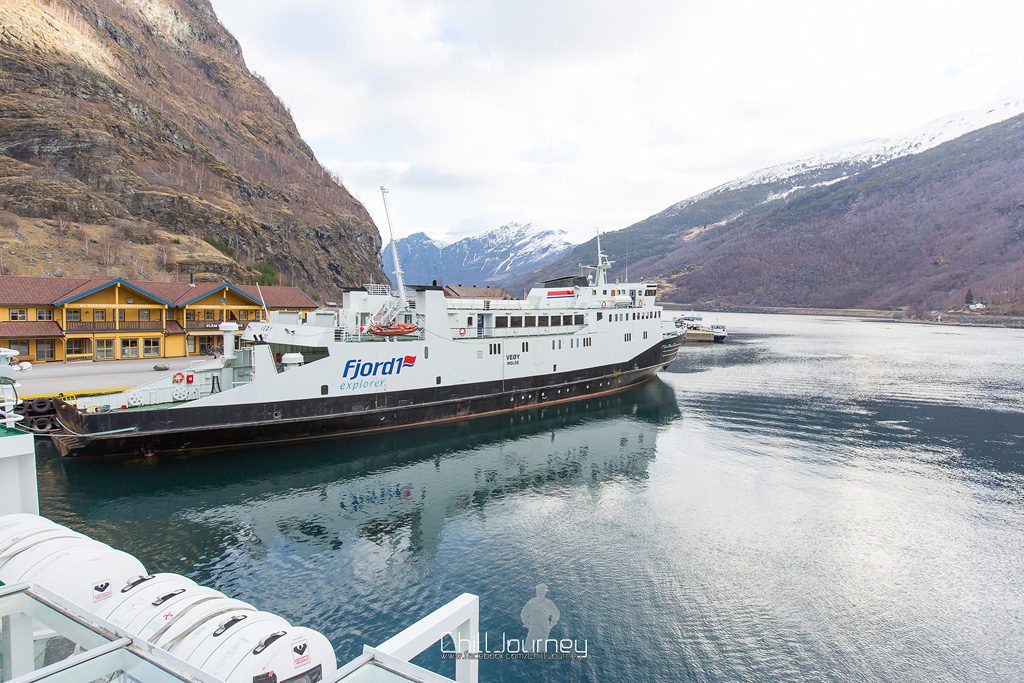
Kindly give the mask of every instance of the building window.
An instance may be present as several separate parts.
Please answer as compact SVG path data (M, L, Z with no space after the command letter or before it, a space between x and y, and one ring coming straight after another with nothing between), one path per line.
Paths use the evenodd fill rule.
M139 358L139 338L121 338L121 350L120 354L121 358Z
M52 340L36 340L36 360L41 361L51 361L55 360L55 342Z
M28 356L29 354L30 342L27 340L10 340L8 343L9 348L15 351L17 355L22 356L20 355Z
M215 311L211 310L206 310L204 313L204 319L207 321L211 321L215 320Z
M601 321L603 318L603 314L602 312L598 312L596 315L596 319L597 321Z
M93 320L97 322L102 322L106 320L105 310L94 310L93 313Z
M12 321L28 321L28 309L23 308L19 309L15 308L11 308L9 311L9 319Z
M197 352L197 338L193 336L189 336L187 340L187 352L193 354Z
M538 327L547 327L549 324L549 316L538 316Z
M118 309L117 312L117 320L121 322L124 322L126 318L124 309Z
M521 328L523 325L523 318L520 316L511 316L511 328Z
M160 344L160 338L145 338L143 341L143 355L147 357L158 357L161 355Z
M551 316L549 325L554 326L560 326L561 322L561 316L557 315Z
M97 339L95 343L95 357L98 359L114 359L114 339Z
M525 316L525 327L531 328L536 326L536 316Z
M193 321L196 319L195 312L194 310L186 310L186 312L185 317L186 321Z
M150 321L150 309L140 309L138 312L138 317L139 321L145 322L146 321Z
M36 321L53 321L53 309L36 309Z
M495 328L508 328L508 316L496 316L495 319Z
M81 309L67 309L65 312L65 320L68 322L76 322L81 320Z
M584 316L581 314L577 315L575 315L575 325L583 325L584 323Z
M474 320L472 316L468 316L467 319L467 324L466 322L467 327L472 327L473 325L473 320Z
M240 320L248 320L248 313L250 313L246 310L241 310L237 312L237 319Z
M564 315L563 318L563 325L572 325L573 323L573 316L571 315Z
M82 338L75 338L66 340L66 355L84 355L89 354L88 339Z

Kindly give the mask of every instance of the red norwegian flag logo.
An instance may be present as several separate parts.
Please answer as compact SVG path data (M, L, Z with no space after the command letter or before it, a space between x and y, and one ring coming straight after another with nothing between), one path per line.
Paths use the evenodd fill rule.
M406 355L403 359L403 367L411 367L415 365L416 360L416 356L410 355Z

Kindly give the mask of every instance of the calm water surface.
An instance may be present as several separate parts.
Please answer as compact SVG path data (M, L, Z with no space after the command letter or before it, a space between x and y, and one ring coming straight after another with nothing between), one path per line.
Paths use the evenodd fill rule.
M1024 660L1024 332L779 316L721 315L732 335L727 345L688 348L659 380L628 394L545 410L379 437L142 464L71 462L41 457L42 513L137 555L151 571L175 571L327 634L345 662L466 590L481 595L481 624L491 640L526 637L519 613L541 581L561 613L551 637L587 639L588 657L580 662L491 661L481 664L481 681L972 680L1023 680ZM417 662L451 674L432 649Z

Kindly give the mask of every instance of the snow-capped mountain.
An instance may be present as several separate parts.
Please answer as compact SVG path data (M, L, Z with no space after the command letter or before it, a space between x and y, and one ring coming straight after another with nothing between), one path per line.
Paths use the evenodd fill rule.
M557 260L572 248L563 231L512 222L497 228L446 244L420 232L395 241L406 281L412 283L428 283L434 280L446 284L467 284L505 286L530 272ZM385 244L381 253L385 269L393 279L390 246Z
M983 110L954 114L892 138L856 144L828 153L762 169L689 198L624 229L604 234L601 246L632 276L655 277L663 283L662 296L689 303L702 302L731 306L894 307L937 308L963 301L966 288L981 291L1009 311L1024 261L1024 105L1022 98ZM519 280L521 286L568 271L594 251L593 241L581 244L554 263Z
M783 199L795 191L810 187L820 187L844 181L869 168L873 168L898 158L920 153L973 131L1024 114L1024 98L1004 102L989 108L961 112L937 119L925 125L892 137L871 140L846 146L818 155L761 169L686 199L670 207L664 213L677 213L690 206L715 195L751 187L783 184L788 186L767 194L765 201Z

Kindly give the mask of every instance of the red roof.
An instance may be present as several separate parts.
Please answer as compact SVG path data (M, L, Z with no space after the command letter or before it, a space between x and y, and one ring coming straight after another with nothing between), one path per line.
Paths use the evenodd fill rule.
M83 295L91 291L101 287L105 284L112 281L112 278L93 278L85 280L77 287L68 291L61 296L51 301L44 303L54 303L60 300L71 298Z
M79 278L29 277L7 276L0 276L0 305L48 305L74 290L90 280Z
M274 308L316 308L317 304L298 287L286 286L265 286L245 285L238 285L237 287L259 301L261 292L267 307Z
M285 286L262 286L258 288L254 285L235 285L221 281L196 282L193 286L185 282L172 282L125 280L129 284L147 293L178 306L185 302L205 295L227 285L247 294L258 302L261 291L267 306L271 308L316 308L316 303L297 287ZM58 301L84 294L118 278L68 278L0 276L0 305L53 305Z
M35 338L58 338L64 336L61 328L56 322L48 321L16 321L14 322L0 322L0 338L12 339Z
M133 284L150 293L172 303L176 303L178 299L182 298L187 292L192 291L187 282L168 282L150 281L132 280Z

